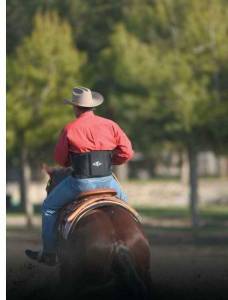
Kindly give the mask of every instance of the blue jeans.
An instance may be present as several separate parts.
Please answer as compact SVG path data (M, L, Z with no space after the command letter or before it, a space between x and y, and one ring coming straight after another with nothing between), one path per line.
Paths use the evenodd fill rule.
M75 200L78 195L82 192L94 189L101 188L113 188L117 193L117 197L123 200L123 201L127 201L127 195L122 191L120 186L113 176L109 176L96 178L80 179L69 176L53 189L44 201L42 207L42 233L43 247L43 251L52 252L56 252L57 237L57 233L56 222L58 215L59 210L65 205Z

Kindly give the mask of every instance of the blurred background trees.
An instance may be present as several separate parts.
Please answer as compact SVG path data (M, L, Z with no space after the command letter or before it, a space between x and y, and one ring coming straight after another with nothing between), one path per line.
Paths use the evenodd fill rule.
M68 109L63 110L62 103L62 99L66 96L70 95L70 91L73 85L80 83L80 67L85 60L85 55L81 54L73 45L72 34L70 26L65 22L61 21L56 13L51 12L43 14L38 13L34 20L34 29L31 35L24 38L23 42L16 49L15 53L10 55L7 62L8 69L7 76L7 143L9 152L18 157L20 172L20 181L21 199L24 209L28 212L32 209L28 206L27 195L28 178L26 176L26 171L29 167L29 160L36 160L41 161L50 156L54 144L61 129L71 116Z
M23 166L32 160L49 162L52 157L51 153L60 129L72 116L67 108L62 108L62 99L70 95L73 86L81 84L101 92L105 97L106 103L101 109L101 113L116 120L125 129L132 139L135 150L143 155L147 165L153 167L164 148L169 147L187 155L189 167L190 205L193 226L198 226L198 187L197 156L200 151L211 149L217 153L227 153L228 129L228 108L226 79L228 75L228 46L227 42L228 28L228 2L223 0L201 1L163 0L159 1L147 0L115 0L37 1L33 3L29 1L8 0L7 5L7 141L8 158L18 156ZM21 182L22 200L26 189ZM21 167L21 177L23 182L23 168Z

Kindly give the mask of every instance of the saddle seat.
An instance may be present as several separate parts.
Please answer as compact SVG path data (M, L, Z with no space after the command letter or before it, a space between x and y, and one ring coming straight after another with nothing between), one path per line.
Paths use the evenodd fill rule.
M125 202L116 197L116 193L114 189L95 189L90 191L84 192L79 195L75 201L69 204L63 208L60 214L59 227L59 231L61 235L66 240L68 236L73 226L74 226L86 215L93 210L100 207L116 205L125 209L136 219L136 221L140 222L140 218L137 212Z

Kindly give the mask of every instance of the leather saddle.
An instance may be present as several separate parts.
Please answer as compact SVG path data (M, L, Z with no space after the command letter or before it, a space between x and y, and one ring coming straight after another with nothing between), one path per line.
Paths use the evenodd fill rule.
M125 209L134 217L137 222L140 222L140 218L137 212L125 202L116 197L116 193L114 189L96 189L81 193L74 202L71 203L64 207L60 213L59 226L58 225L59 232L62 238L67 239L72 227L76 225L83 217L93 210L100 207L116 205Z

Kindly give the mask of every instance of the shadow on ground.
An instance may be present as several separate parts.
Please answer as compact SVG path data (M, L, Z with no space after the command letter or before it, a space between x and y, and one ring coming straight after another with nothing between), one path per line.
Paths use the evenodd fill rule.
M214 211L210 213L205 211L202 218L203 224L197 232L193 232L188 225L189 217L185 211L180 212L167 210L160 211L152 210L144 210L141 207L140 213L145 216L144 228L147 236L150 242L152 255L152 274L154 291L154 295L153 299L167 300L171 298L185 300L226 300L228 297L228 239L227 214ZM36 228L29 231L22 227L21 228L9 227L7 231L7 299L12 300L43 299L60 299L61 286L59 286L58 268L52 268L43 266L29 261L24 254L24 248L38 249L40 246L40 229ZM178 222L178 226L174 225Z

